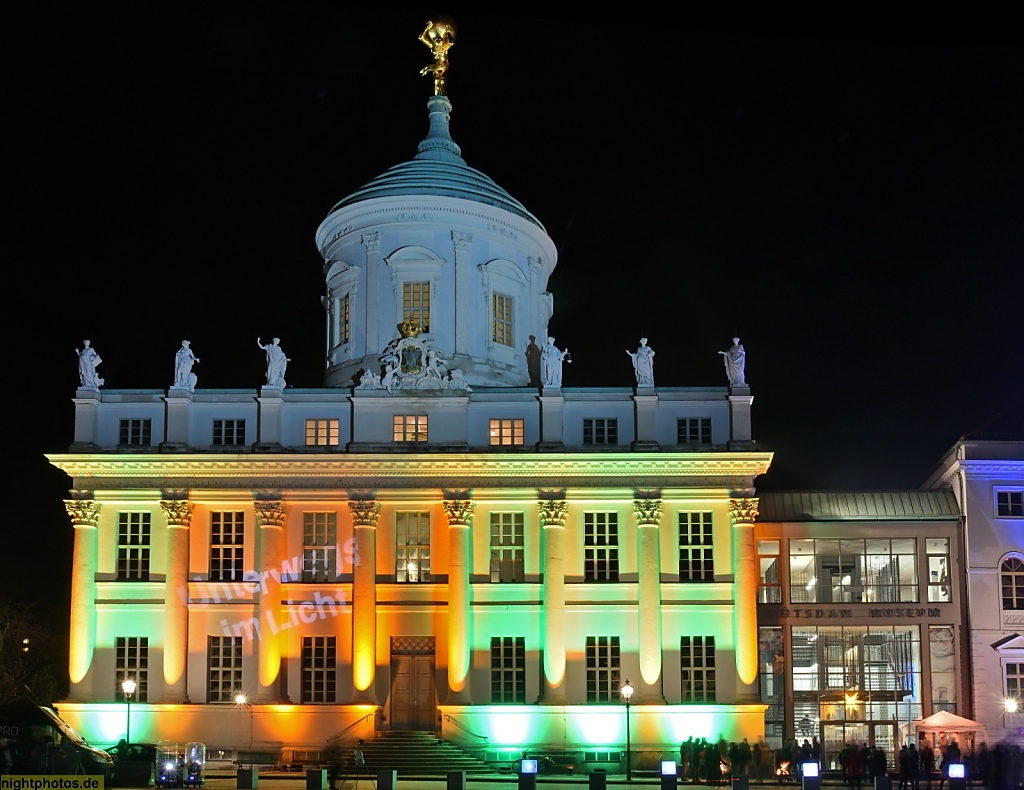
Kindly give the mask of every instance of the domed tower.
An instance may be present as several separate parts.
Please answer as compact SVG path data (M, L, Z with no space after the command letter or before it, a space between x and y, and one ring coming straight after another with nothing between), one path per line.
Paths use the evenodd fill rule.
M543 346L554 303L546 285L557 260L556 247L539 220L487 175L467 165L449 131L452 104L445 95L437 45L432 46L436 64L426 69L435 73L435 95L428 100L429 129L414 158L389 169L335 205L317 230L316 241L325 263L327 322L327 386L352 386L363 372L380 375L385 347L400 336L399 325L427 340L440 356L448 371L458 370L469 385L520 386L536 383L527 362L540 350L529 345Z

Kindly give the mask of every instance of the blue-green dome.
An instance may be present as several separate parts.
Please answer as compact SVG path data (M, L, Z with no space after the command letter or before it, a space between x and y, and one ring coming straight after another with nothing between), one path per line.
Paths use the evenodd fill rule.
M334 205L331 213L341 208L372 199L395 196L441 196L469 200L503 209L528 220L544 230L543 224L517 200L485 174L467 165L461 155L461 149L451 138L449 128L451 105L445 96L433 96L428 102L430 125L427 137L419 144L416 156L411 160L392 167Z

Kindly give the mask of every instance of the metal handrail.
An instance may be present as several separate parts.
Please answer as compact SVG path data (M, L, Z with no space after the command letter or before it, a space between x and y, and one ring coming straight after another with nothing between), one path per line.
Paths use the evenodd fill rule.
M445 714L444 718L467 734L482 741L486 742L490 741L488 737L472 732L461 723L449 714Z
M340 738L359 724L365 720L375 715L375 711L371 711L352 723L342 731L326 739L327 744Z

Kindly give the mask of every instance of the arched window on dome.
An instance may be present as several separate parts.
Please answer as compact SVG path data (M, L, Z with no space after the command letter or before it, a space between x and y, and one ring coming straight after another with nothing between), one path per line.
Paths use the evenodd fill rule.
M443 309L445 305L437 304L437 291L442 270L447 262L425 247L407 246L398 249L384 259L391 271L393 287L396 299L395 314L397 323L415 324L424 333L437 333L440 328L443 334L450 334L451 330L433 325L432 316ZM451 322L454 326L454 309L451 309ZM455 304L449 304L448 308L453 308Z
M1012 555L1004 558L1000 566L1000 579L1002 606L1003 611L1017 610L1024 610L1024 558L1017 555Z

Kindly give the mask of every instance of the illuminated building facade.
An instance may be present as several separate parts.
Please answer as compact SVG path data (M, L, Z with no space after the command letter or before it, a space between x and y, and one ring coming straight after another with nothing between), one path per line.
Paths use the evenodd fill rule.
M772 492L761 495L755 535L759 572L758 613L761 696L767 705L765 729L767 742L777 747L785 740L819 738L826 769L838 769L837 756L844 742L870 743L884 749L891 765L899 743L915 739L912 723L941 709L964 715L968 683L964 636L967 625L958 505L952 493L943 489L890 492Z
M985 725L989 742L1009 741L1024 745L1024 441L964 440L955 443L926 485L931 488L948 488L956 498L963 514L963 548L966 570L960 581L961 594L967 598L970 623L968 651L970 706L965 715Z
M772 461L751 439L751 390L739 381L728 387L562 387L562 352L546 337L553 304L547 286L556 251L540 222L488 177L466 165L448 131L451 103L436 95L429 102L429 132L414 159L391 169L336 205L316 233L326 282L327 370L323 389L288 388L278 368L260 390L198 390L186 374L165 391L78 389L74 445L50 460L75 481L68 507L75 536L71 639L71 692L60 712L99 743L124 735L123 678L138 682L130 713L134 740L200 740L216 751L319 752L332 735L369 738L379 729L427 730L467 746L485 743L493 760L546 744L577 750L593 763L616 762L627 739L620 687L632 682L631 743L640 753L674 753L686 737L758 739L765 717L758 693L754 480Z

